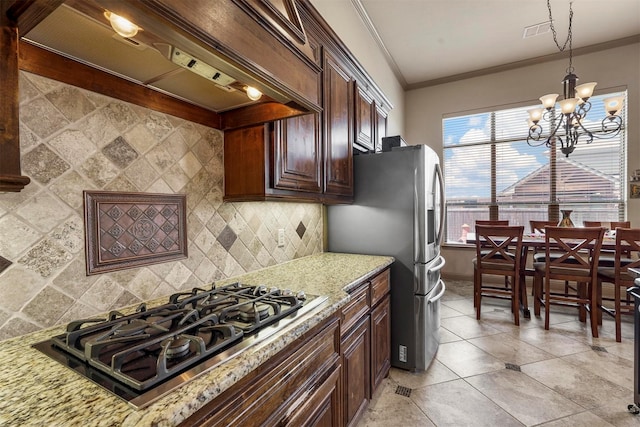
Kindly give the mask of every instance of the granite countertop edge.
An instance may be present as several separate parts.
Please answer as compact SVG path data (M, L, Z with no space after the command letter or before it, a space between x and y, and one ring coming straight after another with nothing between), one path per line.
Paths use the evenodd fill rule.
M0 425L13 426L44 425L121 426L174 426L187 418L320 322L331 315L349 301L348 292L386 268L395 260L391 257L332 253L326 252L297 259L216 282L220 285L237 281L247 284L262 284L304 291L308 294L327 296L327 301L302 321L291 323L284 331L245 351L159 399L148 406L138 410L85 378L49 358L30 346L63 332L63 326L57 326L0 342L0 382L5 383L0 389ZM166 297L147 302L150 307L167 302Z

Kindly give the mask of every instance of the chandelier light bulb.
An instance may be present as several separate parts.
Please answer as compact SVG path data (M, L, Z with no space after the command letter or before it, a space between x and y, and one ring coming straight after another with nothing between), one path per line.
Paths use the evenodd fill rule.
M624 99L623 95L614 97L607 98L603 100L606 112L611 115L615 115L621 111L623 107Z
M554 107L556 100L559 95L557 94L548 94L539 98L542 103L543 107L547 109L550 109Z
M255 88L250 86L246 86L246 93L248 98L254 101L258 100L262 97L262 92L259 90Z
M135 24L125 18L118 15L109 11L105 11L104 14L109 21L113 29L121 36L126 38L130 38L135 36L141 29Z
M559 103L561 110L563 114L570 114L574 112L577 104L578 102L578 98L569 98L559 101Z
M534 124L537 124L540 120L542 118L543 110L542 108L538 108L534 109L531 109L527 111L529 113L529 117L530 121Z
M595 87L597 84L597 82L588 82L590 83L586 83L576 86L575 89L575 96L584 100L585 101L589 99L592 95Z

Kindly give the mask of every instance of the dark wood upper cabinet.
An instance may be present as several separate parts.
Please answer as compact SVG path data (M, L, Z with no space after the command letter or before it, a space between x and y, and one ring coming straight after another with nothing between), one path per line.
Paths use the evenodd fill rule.
M324 189L325 193L338 196L353 196L353 80L345 65L329 50L325 49L323 73L324 88L323 92L324 100L324 116L325 168L325 184Z
M374 112L375 110L373 97L365 91L366 90L356 83L355 86L355 145L357 149L364 151L375 151L375 132L374 125L375 119Z
M319 114L310 114L276 122L274 126L273 137L274 150L273 154L274 176L273 187L279 189L284 189L316 193L320 193L322 189L322 157L319 120Z

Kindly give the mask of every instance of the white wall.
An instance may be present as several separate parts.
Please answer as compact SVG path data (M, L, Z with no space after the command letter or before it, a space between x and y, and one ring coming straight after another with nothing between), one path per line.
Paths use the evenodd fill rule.
M498 73L410 91L405 94L405 128L407 141L425 140L438 152L442 152L442 117L453 113L513 105L529 100L534 105L542 94L562 91L561 81L565 74L568 60L558 60ZM573 64L581 82L597 81L596 94L626 88L628 92L628 127L627 131L628 145L628 172L640 168L640 44L637 43L600 52L574 57ZM472 272L470 259L475 254L460 249L445 248L446 264L444 275L471 277ZM627 219L640 228L640 199L630 199L627 208Z
M402 87L395 76L378 45L369 32L350 0L311 0L312 4L353 54L393 105L393 109L390 113L387 122L387 135L405 135L404 121L405 109L405 94Z

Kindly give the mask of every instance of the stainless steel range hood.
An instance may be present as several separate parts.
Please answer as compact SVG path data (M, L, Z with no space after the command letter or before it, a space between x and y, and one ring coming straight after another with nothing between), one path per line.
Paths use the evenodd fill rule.
M132 38L124 38L115 33L103 15L104 10L91 2L80 0L73 0L61 5L24 36L23 40L74 60L198 106L219 113L260 102L250 100L243 89L247 85L259 88L265 95L264 100L275 101L285 104L291 100L286 95L266 85L244 71L218 56L210 49L206 49L167 27L145 28Z

